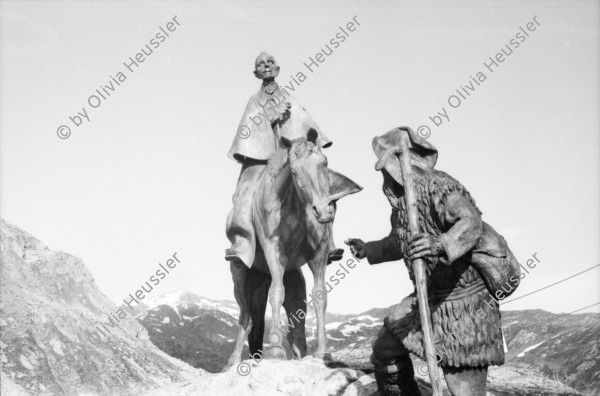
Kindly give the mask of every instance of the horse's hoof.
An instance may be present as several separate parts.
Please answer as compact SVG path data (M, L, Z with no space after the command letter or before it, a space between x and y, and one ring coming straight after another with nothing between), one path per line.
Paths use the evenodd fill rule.
M312 356L317 359L323 360L325 362L331 362L333 361L332 356L330 353L322 352L314 352Z
M272 359L287 360L287 356L286 352L283 348L279 347L271 347L264 353L263 358L264 359Z

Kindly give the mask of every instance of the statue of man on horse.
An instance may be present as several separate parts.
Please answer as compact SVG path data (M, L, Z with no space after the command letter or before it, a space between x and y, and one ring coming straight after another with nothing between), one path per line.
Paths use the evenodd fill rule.
M318 133L317 145L322 148L330 147L332 143L323 133L310 115L300 103L275 81L280 69L274 57L262 51L256 58L254 76L262 81L259 91L250 98L238 127L238 131L227 156L241 163L242 167L233 199L233 208L228 217L226 230L227 236L233 245L226 250L226 260L234 262L240 261L250 268L254 259L256 240L252 223L250 207L255 188L269 160L279 145L279 137L284 137L290 140L305 136L311 128ZM330 244L329 261L341 260L343 249L336 249L332 239ZM332 204L328 211L335 210Z
M307 350L303 320L306 315L306 285L300 267L307 263L315 278L313 292L325 297L315 302L317 321L317 349L314 356L324 359L329 357L326 351L325 316L327 297L324 278L327 264L342 258L343 249L336 249L333 242L332 225L336 210L336 202L343 196L357 192L363 188L344 176L329 169L322 150L332 144L301 104L274 81L280 69L273 56L263 52L256 58L254 76L262 81L259 92L250 98L228 156L241 163L242 167L233 199L233 208L227 219L226 233L232 245L226 251L234 283L234 295L240 307L239 330L234 350L229 361L229 366L240 362L243 347L247 336L251 357L262 350L266 304L268 298L272 309L272 324L268 338L270 345L265 357L286 358L280 326L280 307L284 307L288 317L298 317L302 320L286 336L297 358L305 357Z

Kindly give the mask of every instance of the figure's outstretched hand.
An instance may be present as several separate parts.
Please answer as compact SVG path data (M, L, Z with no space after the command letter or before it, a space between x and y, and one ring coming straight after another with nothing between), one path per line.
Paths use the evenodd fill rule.
M409 239L408 250L409 259L414 260L418 258L433 257L442 256L445 252L444 248L438 236L430 235L426 233L421 233L413 236Z
M347 239L343 242L350 247L350 252L351 250L352 255L359 259L362 259L366 257L366 248L365 250L366 243L360 239L352 238Z

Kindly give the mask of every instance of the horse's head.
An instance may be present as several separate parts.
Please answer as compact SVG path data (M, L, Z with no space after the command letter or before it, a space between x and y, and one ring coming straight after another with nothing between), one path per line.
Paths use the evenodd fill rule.
M320 148L317 144L318 133L312 128L308 133L306 138L295 139L292 141L281 136L281 145L288 150L289 164L293 179L294 185L299 197L306 205L311 207L312 211L318 222L325 223L333 221L335 214L335 208L332 200L329 194L330 183L327 165L327 159L322 153Z

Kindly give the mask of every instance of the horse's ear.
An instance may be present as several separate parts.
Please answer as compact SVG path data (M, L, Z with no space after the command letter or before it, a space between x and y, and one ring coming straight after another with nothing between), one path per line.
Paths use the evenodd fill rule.
M280 136L280 143L282 148L286 149L290 149L292 146L292 142L288 139L282 136L281 138Z
M330 197L329 197L331 201L336 201L342 198L347 195L356 193L362 190L364 188L350 179L343 175L328 168L328 173L330 184Z
M307 135L307 139L310 143L311 142L316 145L317 143L318 133L315 129L311 128L308 132Z

